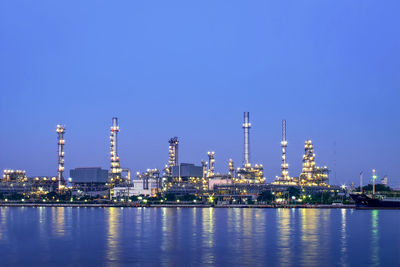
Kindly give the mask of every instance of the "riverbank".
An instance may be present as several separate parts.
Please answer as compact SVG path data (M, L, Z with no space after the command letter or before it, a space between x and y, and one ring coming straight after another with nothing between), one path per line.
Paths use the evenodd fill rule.
M96 208L119 207L135 208L142 207L165 208L211 208L209 207L218 208L308 208L331 209L336 209L340 208L352 209L356 208L355 205L327 205L323 204L313 205L272 205L250 204L225 204L221 205L203 204L152 204L130 203L37 203L15 202L4 202L0 203L0 207L73 207L78 208L82 207L89 208L98 207Z

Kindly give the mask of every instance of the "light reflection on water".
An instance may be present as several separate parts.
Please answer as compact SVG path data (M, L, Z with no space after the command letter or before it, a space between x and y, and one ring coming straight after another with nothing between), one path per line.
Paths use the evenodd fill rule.
M107 259L110 264L114 263L118 260L119 242L119 219L121 210L118 208L107 208L109 209L105 209L107 216L108 220L107 243Z
M400 265L400 254L391 252L400 250L399 214L392 211L366 211L303 209L271 209L161 208L45 208L41 208L0 208L0 255L3 265L28 265L33 262L37 265L71 265L75 264L121 266L130 265L187 266L192 264L213 266L232 265L309 266L317 266L323 264L327 266ZM369 249L370 253L367 258L365 251ZM385 243L390 246L385 249Z
M371 231L372 235L371 250L371 261L373 266L378 266L380 265L379 258L379 232L378 228L379 210L374 210L373 209L371 219L372 217L372 227ZM390 246L393 244L387 244ZM399 264L400 266L400 261Z
M65 216L64 212L65 208L63 207L55 207L53 208L52 209L52 219L53 227L52 227L54 235L59 237L64 236L65 232Z
M318 219L316 209L301 209L301 241L300 248L302 252L301 263L304 265L316 265L318 261L318 244L319 246L318 239L318 231L320 226L316 219Z
M287 209L279 209L277 210L278 214L278 227L279 231L278 238L278 246L280 253L280 266L290 266L292 265L291 260L291 239L290 241L291 233L292 229L290 220L291 214L291 210Z
M347 209L341 209L341 233L340 238L341 244L340 242L341 247L340 252L340 262L342 266L347 266L347 242L346 223L346 217Z

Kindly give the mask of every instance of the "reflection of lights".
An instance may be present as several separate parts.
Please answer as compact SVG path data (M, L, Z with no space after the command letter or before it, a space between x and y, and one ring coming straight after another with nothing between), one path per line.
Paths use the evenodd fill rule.
M110 261L114 261L118 259L117 257L119 242L118 244L119 238L119 224L118 220L120 215L120 209L114 208L115 207L111 207L107 209L108 213L108 226L107 245L108 249L107 250L107 259Z
M341 262L342 264L340 265L346 265L347 260L346 259L347 253L347 249L346 230L346 209L341 209Z
M281 261L281 265L284 266L290 266L291 264L290 259L291 251L290 247L291 228L290 219L291 215L289 210L287 209L278 209L277 212L278 212L279 232L279 241L278 239L280 250L279 248L280 253L280 257L279 258Z
M373 265L377 266L380 265L379 262L379 242L378 223L378 219L379 211L377 210L373 210L372 213L372 244L371 242L372 248L372 252L371 254Z
M52 209L52 219L54 234L58 236L63 236L65 233L65 227L64 208L62 207L56 207L58 208Z

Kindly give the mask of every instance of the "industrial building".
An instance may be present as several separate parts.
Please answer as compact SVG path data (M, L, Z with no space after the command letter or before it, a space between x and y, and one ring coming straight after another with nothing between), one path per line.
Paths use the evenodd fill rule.
M201 166L197 166L193 164L189 163L182 163L177 166L172 166L172 177L175 178L182 178L182 180L187 180L191 177L193 177L202 178L203 174L203 167Z
M81 167L79 168L72 169L70 170L70 174L71 182L74 184L106 184L108 181L108 170L101 169L100 167Z
M145 180L133 180L130 186L126 186L122 187L118 186L113 188L112 191L112 196L115 198L127 197L136 196L144 196L153 197L157 195L157 194L161 192L159 185L159 181L155 179L149 179Z
M7 169L3 171L3 175L2 180L4 182L20 182L27 181L26 172L25 170L15 170Z

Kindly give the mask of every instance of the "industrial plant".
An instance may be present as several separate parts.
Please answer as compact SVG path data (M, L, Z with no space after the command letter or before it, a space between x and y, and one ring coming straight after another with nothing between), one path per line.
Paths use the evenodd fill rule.
M40 199L44 201L57 200L68 200L73 201L83 199L107 201L119 201L148 198L169 201L182 199L203 202L242 203L259 199L260 195L273 194L276 200L285 201L302 201L301 195L293 198L288 194L290 187L304 196L314 192L325 192L333 194L343 191L342 187L329 184L329 170L327 166L317 167L315 149L311 140L305 141L301 173L297 176L291 176L287 159L287 151L288 143L287 139L286 120L282 120L282 137L280 144L282 151L280 163L281 175L271 179L265 177L263 164L251 162L250 135L251 124L249 112L244 112L242 128L243 132L243 160L241 166L236 168L233 160L229 159L226 166L226 173L218 173L215 169L215 165L218 155L213 151L204 152L208 161L200 160L198 166L194 163L184 163L179 161L179 137L168 138L168 155L165 166L162 170L155 168L150 168L143 172L136 172L135 177L131 177L131 168L122 168L118 152L118 135L120 131L117 117L112 118L110 133L110 170L99 167L82 167L71 169L69 173L69 178L65 180L64 165L65 154L64 150L66 135L66 128L62 125L56 126L58 166L56 176L27 177L25 170L5 170L0 183L0 194L5 197L18 195L25 199Z

